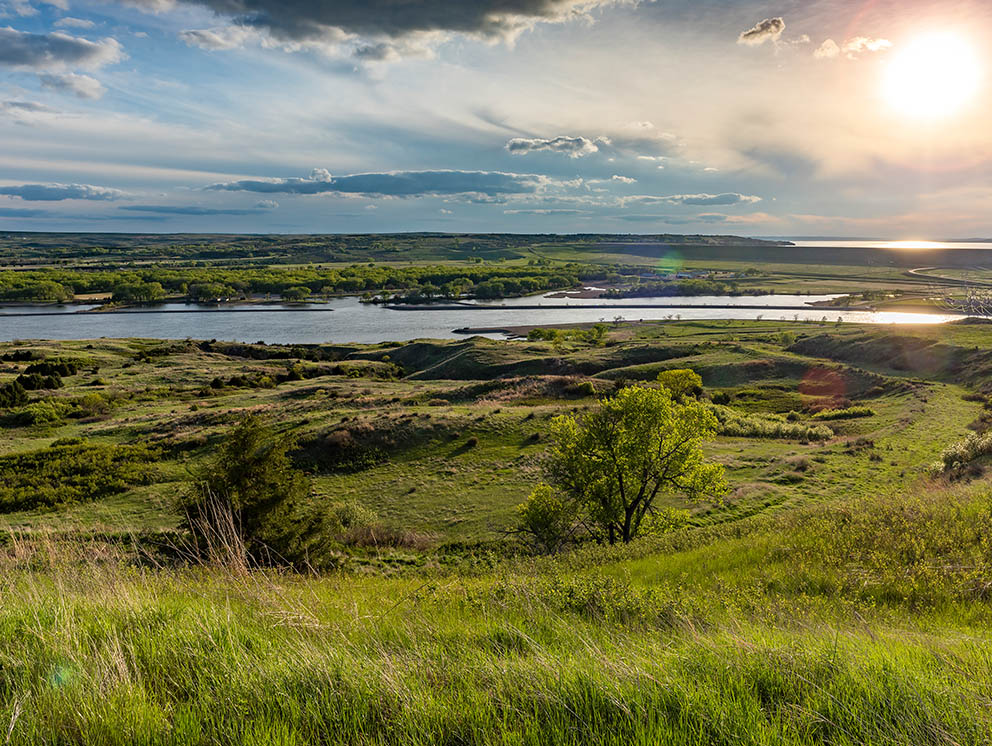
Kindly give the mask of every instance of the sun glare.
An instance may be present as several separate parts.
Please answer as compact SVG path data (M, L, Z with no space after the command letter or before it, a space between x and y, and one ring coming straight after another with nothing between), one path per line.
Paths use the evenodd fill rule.
M918 119L938 119L953 115L975 97L980 86L982 66L976 54L967 41L953 33L936 33L918 38L902 48L888 64L884 82L884 94L890 105L901 114Z

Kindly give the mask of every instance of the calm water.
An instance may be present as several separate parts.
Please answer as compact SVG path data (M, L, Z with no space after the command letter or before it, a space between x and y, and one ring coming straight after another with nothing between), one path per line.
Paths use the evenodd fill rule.
M902 240L887 241L883 240L793 240L797 247L808 248L848 248L925 250L934 249L979 249L992 250L992 242L945 242Z
M44 309L59 312L33 316L11 316L18 312L38 312L38 308L0 308L0 340L27 339L76 339L134 337L178 339L189 338L272 343L296 343L405 341L418 338L456 338L456 327L492 327L608 321L621 314L626 320L693 319L807 319L820 320L824 315L834 322L839 316L848 322L871 323L943 323L957 317L933 314L869 313L842 313L813 308L799 311L778 309L710 308L706 305L759 305L778 306L801 305L814 300L828 300L831 296L777 296L761 297L708 297L665 299L630 299L613 303L626 305L670 302L684 304L687 308L632 308L628 310L596 307L604 302L597 299L526 298L509 300L500 306L485 310L425 311L398 311L359 303L358 298L345 298L314 306L295 307L292 311L247 307L204 310L181 304L166 304L152 311L95 314L75 313L80 307ZM514 306L539 304L548 308L534 309L514 308ZM487 334L494 338L503 338L501 334Z

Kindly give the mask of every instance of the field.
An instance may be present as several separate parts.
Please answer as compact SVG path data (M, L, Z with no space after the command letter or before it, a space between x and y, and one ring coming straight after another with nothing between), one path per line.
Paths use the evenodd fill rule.
M944 478L929 469L945 449L988 425L992 342L985 324L884 328L829 324L712 321L615 326L599 341L584 335L500 342L478 338L377 345L276 346L130 339L0 344L0 388L42 361L72 361L61 388L34 390L0 419L0 518L8 536L0 560L0 718L8 743L443 743L982 744L991 735L992 497L981 459ZM554 557L533 556L512 534L518 506L540 479L550 417L597 407L599 398L632 383L648 384L664 369L695 369L723 424L706 454L726 467L731 492L721 501L665 500L665 507L685 512L685 522L621 547L588 545ZM176 498L234 424L252 411L296 438L293 461L312 476L314 505L361 510L372 516L371 531L339 538L335 569L318 575L191 565L178 550L183 540ZM45 454L73 454L76 465L114 453L130 459L103 485L85 482L65 500L73 468L52 477Z
M130 304L182 299L206 303L217 299L288 300L320 299L345 294L404 296L420 302L434 298L478 297L484 300L518 296L590 283L627 289L676 274L717 283L707 287L681 287L678 294L833 294L846 296L845 303L887 310L912 309L931 310L977 290L987 291L986 270L992 263L992 252L981 249L918 250L796 248L777 242L726 236L668 236L437 234L294 236L235 236L0 233L0 303L94 301Z

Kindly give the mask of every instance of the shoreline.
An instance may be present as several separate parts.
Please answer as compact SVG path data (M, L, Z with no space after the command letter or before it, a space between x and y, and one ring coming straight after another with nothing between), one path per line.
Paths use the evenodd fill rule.
M817 311L822 310L828 312L871 312L875 309L860 308L852 306L835 306L789 305L775 306L748 304L608 304L590 305L547 304L527 305L431 305L383 304L382 307L392 310L425 311L498 310L502 311L517 310L591 310L672 309L691 310L708 309L782 311Z

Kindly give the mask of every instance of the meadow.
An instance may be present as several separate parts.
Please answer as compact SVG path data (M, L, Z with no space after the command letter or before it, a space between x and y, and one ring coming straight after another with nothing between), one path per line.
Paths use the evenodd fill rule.
M28 378L28 368L59 373L59 388L33 389L0 416L0 516L6 537L0 558L0 723L7 743L445 743L982 744L992 732L989 615L992 590L992 493L984 473L989 451L959 445L988 428L992 349L985 324L873 328L834 324L710 321L611 326L604 335L569 332L505 342L477 338L397 344L289 346L133 339L0 344L0 388ZM551 417L591 410L620 386L651 384L661 371L687 368L703 377L703 400L720 420L720 435L706 445L707 456L725 467L731 491L720 500L688 502L672 494L661 506L681 518L625 546L580 545L555 556L536 556L512 534L519 506L540 479ZM334 538L333 567L301 573L272 567L203 565L186 553L177 497L246 413L257 413L294 438L293 462L311 477L313 505L363 520Z

